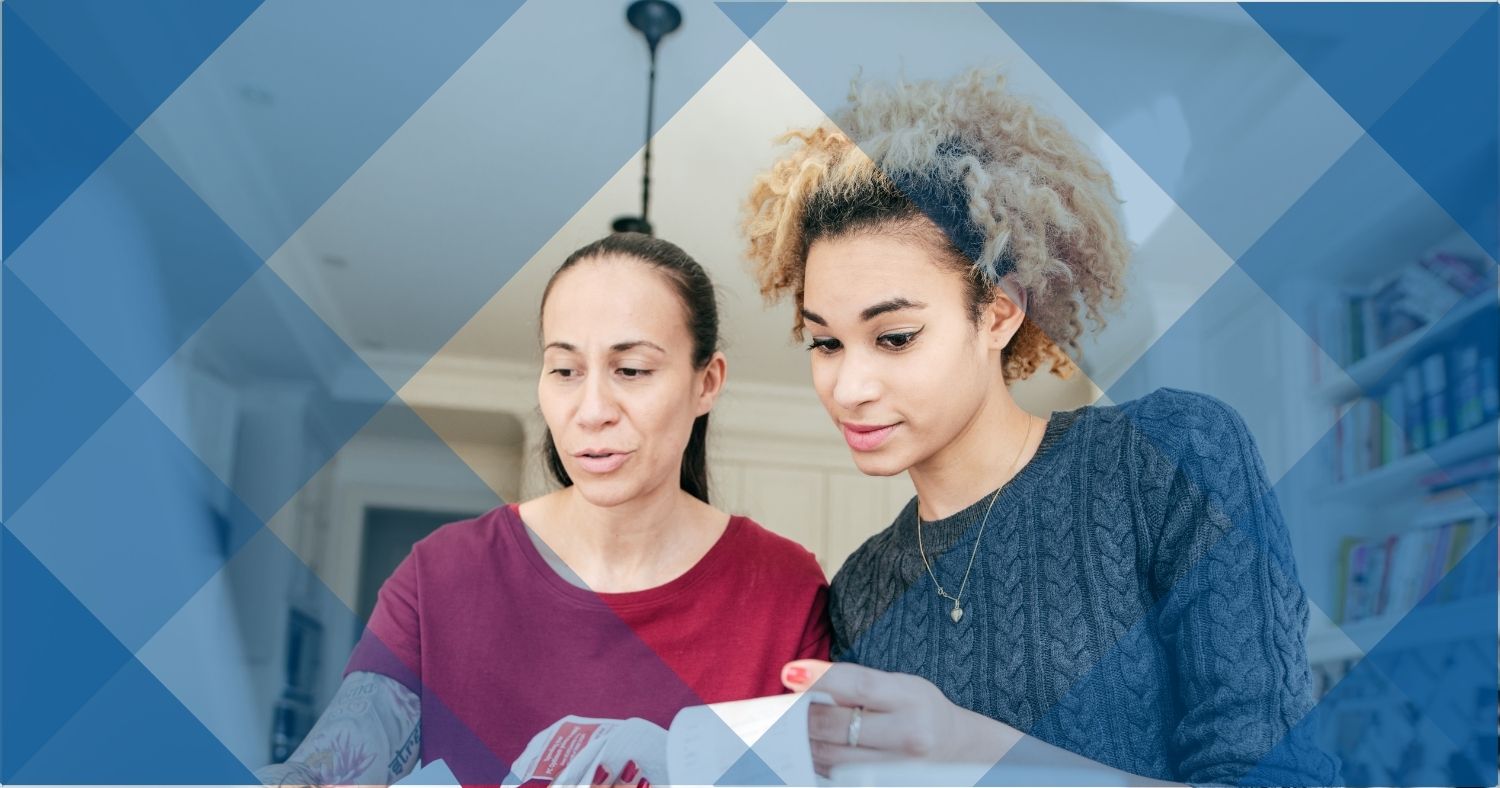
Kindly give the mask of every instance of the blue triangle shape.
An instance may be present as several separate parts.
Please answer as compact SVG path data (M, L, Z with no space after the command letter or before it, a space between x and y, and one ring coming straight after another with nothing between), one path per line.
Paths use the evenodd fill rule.
M1290 195L1264 184L1286 184L1327 167L1336 151L1349 145L1348 113L1329 98L1299 88L1314 83L1289 55L1269 41L1235 4L1195 3L1192 15L1163 12L1171 3L1028 3L994 2L979 6L1232 259L1244 253L1287 206ZM1211 67L1214 73L1254 73L1291 82L1281 97L1292 101L1277 112L1258 112L1256 125L1220 121L1242 116L1249 110L1242 92L1209 88L1184 89L1179 75ZM1201 47L1206 34L1218 42L1211 57Z
M208 3L197 0L137 0L128 4L109 0L10 0L7 4L68 67L132 130L146 119L263 1L259 0L218 0Z
M4 252L7 257L30 233L252 13L262 0L222 0L205 4L196 0L152 0L124 4L107 0L12 0L4 5L4 45L6 50L4 155L6 192Z
M714 784L722 786L777 786L786 784L756 753L753 748L748 750Z
M251 196L233 169L207 165L239 159L242 144L224 136L222 124L207 117L203 107L217 103L223 90L213 79L188 79L174 98L161 106L141 135L175 171L192 173L187 182L263 259L272 256L318 210L506 25L523 0L443 4L440 11L422 4L390 3L369 4L358 0L331 0L320 3L269 3L203 67L261 94L264 105L254 124L253 145L267 153L263 187L277 199L277 211L266 211L263 200ZM527 66L552 62L557 53L538 47ZM515 83L535 90L540 80L517 79ZM539 24L533 15L520 24ZM568 71L584 68L574 62Z
M747 38L753 39L769 20L786 4L784 0L763 2L754 0L742 2L716 2L715 5L740 28Z
M6 66L3 78L3 162L0 183L6 197L0 216L3 222L3 257L8 257L42 222L132 131L20 18L11 1L0 6L3 17L3 45Z
M1497 154L1497 136L1500 132L1500 43L1497 39L1500 8L1488 3L1482 17L1369 129L1369 133L1480 245L1493 261L1500 256L1500 158Z
M8 260L7 265L128 387L139 387L261 267L263 261L137 136L131 135L68 197Z
M132 394L31 292L8 267L0 273L4 278L0 317L3 322L3 356L0 360L0 374L13 383L5 389L5 408L0 414L0 450L10 459L0 473L5 511L1 516L8 519Z
M1366 130L1484 13L1484 4L1454 3L1244 3L1241 7L1335 99Z
M87 784L256 784L254 776L134 657L14 776L18 783Z
M0 717L5 723L0 729L0 782L15 783L17 771L133 656L67 591L8 529L0 528L0 641L5 644L0 665Z

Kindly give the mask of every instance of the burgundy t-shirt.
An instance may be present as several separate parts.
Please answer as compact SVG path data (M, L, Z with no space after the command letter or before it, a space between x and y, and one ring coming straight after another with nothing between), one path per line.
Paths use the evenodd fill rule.
M594 593L559 577L530 539L514 505L507 505L473 519L445 525L417 543L380 590L375 610L344 671L376 672L396 679L421 697L421 758L424 763L441 758L464 784L499 783L533 736L566 714L608 718L643 717L666 728L681 707L781 693L780 668L790 659L827 657L830 641L825 577L811 552L744 517L734 516L720 539L683 575L657 588L625 593Z

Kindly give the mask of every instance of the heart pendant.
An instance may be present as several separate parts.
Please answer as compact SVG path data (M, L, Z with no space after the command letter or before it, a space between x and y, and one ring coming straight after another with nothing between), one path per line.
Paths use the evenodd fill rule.
M964 613L962 609L956 605L955 605L950 613L950 617L955 624L959 622Z

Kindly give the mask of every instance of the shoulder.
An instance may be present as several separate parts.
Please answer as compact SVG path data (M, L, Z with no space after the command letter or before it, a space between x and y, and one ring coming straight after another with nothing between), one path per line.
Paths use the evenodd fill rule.
M1184 430L1212 432L1235 432L1244 430L1244 423L1239 413L1229 405L1216 397L1204 393L1172 388L1159 388L1149 394L1118 406L1124 414L1135 419L1165 420Z
M1130 414L1129 422L1143 439L1141 451L1156 455L1190 474L1200 475L1207 467L1219 472L1260 470L1261 463L1254 439L1243 418L1233 407L1211 395L1163 387L1122 407ZM1200 484L1206 480L1194 478Z
M436 563L448 565L470 561L483 556L493 556L498 545L505 538L507 530L519 527L520 522L518 517L509 505L503 504L479 516L444 524L413 544L411 558L423 564Z
M1148 466L1164 460L1177 465L1216 456L1237 456L1253 445L1253 440L1241 415L1231 406L1213 395L1173 388L1159 388L1139 398L1108 406L1090 406L1081 410L1078 421L1087 423L1090 443L1094 451L1128 449L1124 456L1145 461Z
M1169 546L1187 534L1223 532L1230 523L1239 524L1239 530L1259 528L1258 523L1279 527L1279 507L1254 438L1241 415L1230 405L1211 395L1175 389L1161 389L1122 406L1139 434L1135 450L1140 486L1152 489L1165 521L1162 544Z
M887 527L867 539L847 557L832 580L829 597L830 622L834 636L835 659L854 659L849 651L860 633L866 630L902 592L904 584L900 570L901 542L900 524L912 515L915 505L914 497Z
M1113 405L1088 407L1078 420L1086 423L1086 451L1094 468L1118 469L1131 482L1119 491L1134 490L1149 508L1163 513L1178 496L1207 494L1216 499L1256 494L1254 480L1265 476L1258 448L1242 416L1231 406L1212 395L1173 388L1160 388L1141 397Z
M754 569L759 573L770 573L780 581L821 586L826 585L825 575L815 555L803 545L789 538L773 532L750 518L742 515L732 515L731 520L733 553L740 564Z
M1088 405L1069 411L1059 411L1051 415L1052 420L1060 423L1060 441L1080 439L1093 446L1119 438L1142 435L1160 439L1168 439L1193 431L1216 433L1232 432L1243 429L1243 420L1231 406L1212 395L1164 386L1138 398L1113 404Z

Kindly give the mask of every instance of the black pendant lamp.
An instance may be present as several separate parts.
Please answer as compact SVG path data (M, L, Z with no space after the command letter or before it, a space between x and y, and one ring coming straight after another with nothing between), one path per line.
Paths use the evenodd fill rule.
M647 218L649 209L652 130L653 126L657 47L663 37L677 29L682 21L681 13L674 4L665 0L635 0L627 9L626 18L629 24L644 35L649 49L650 63L649 67L643 178L642 183L642 208L639 216L623 216L616 219L612 225L614 232L638 232L650 235L653 229Z

